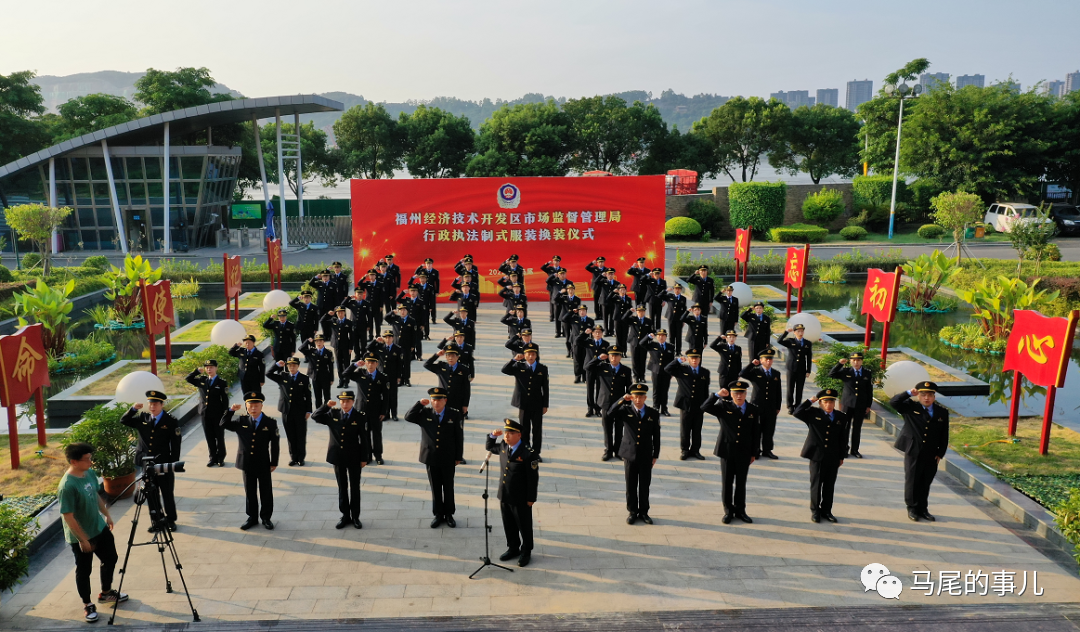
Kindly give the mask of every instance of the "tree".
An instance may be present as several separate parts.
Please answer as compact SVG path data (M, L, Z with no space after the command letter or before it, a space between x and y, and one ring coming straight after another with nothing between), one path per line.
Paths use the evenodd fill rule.
M59 106L60 120L52 143L58 143L65 140L134 120L139 115L135 105L123 97L99 93L74 98Z
M720 170L727 174L732 181L736 181L733 171L741 171L742 182L752 181L760 165L762 156L781 147L791 116L790 108L776 99L764 100L758 97L735 97L712 111L709 116L693 124L693 132L702 134L712 145Z
M327 144L328 136L326 132L315 127L312 122L300 125L301 165L304 185L318 181L321 185L329 187L336 186L340 164L340 154ZM262 157L266 170L268 181L278 181L276 143L277 126L275 122L260 129ZM296 161L285 161L285 178L292 193L297 195ZM295 125L282 123L282 135L295 135Z
M155 114L223 101L232 100L230 94L213 94L210 90L216 83L207 68L180 67L175 71L162 71L151 68L147 70L146 74L135 82L136 91L133 96L135 100L145 105L142 111L143 117Z
M403 128L406 141L405 163L410 174L416 177L433 178L460 177L465 173L465 169L475 149L476 135L467 116L455 116L438 108L421 105L411 114L401 113L398 124Z
M31 240L41 255L43 266L43 277L47 277L51 271L52 237L53 232L62 225L63 221L72 213L72 209L68 207L49 207L42 204L22 204L4 208L3 215L8 225L17 233L19 238Z
M699 174L699 180L714 177L720 170L714 149L709 140L701 133L690 133L682 134L676 126L670 131L659 135L651 144L648 152L637 165L639 175L663 174L672 169L687 169L695 171Z
M1053 144L1049 156L1047 167L1048 180L1065 183L1080 183L1080 91L1072 91L1060 99L1055 99L1052 104L1052 121L1050 128L1054 133L1052 139Z
M470 177L487 176L565 176L568 168L572 144L571 117L562 111L553 99L543 103L526 103L503 107L493 113L491 117L481 124L477 145L478 155L470 160L466 172Z
M601 170L621 175L635 172L637 163L643 159L653 143L667 130L658 110L652 106L644 106L639 101L628 107L624 100L616 96L596 97L567 100L562 109L568 115L571 125L573 152L569 162L570 168L578 172Z
M859 145L862 151L862 160L868 163L871 170L880 173L892 172L894 166L897 129L899 118L900 98L889 98L884 86L896 86L903 82L913 80L929 68L930 62L925 58L918 58L909 62L905 66L886 76L877 97L859 105L857 109L857 117L864 123L859 133ZM903 110L909 117L917 110L919 99L907 99Z
M1057 226L1049 217L1052 205L1043 204L1030 216L1013 222L1005 234L1018 254L1018 264L1016 273L1019 275L1026 254L1030 251L1035 254L1036 264L1036 274L1038 274L1042 259L1052 238L1057 232Z
M389 115L382 104L368 103L363 106L354 106L344 113L332 126L338 146L342 151L342 164L340 173L345 176L375 179L393 176L393 170L402 168L402 159L405 152L406 137L402 126Z
M792 113L785 142L780 144L769 155L769 162L775 168L793 175L801 172L809 175L815 185L823 178L835 174L849 178L858 172L859 147L857 135L860 126L853 113L843 108L833 107L823 104L817 104L813 107L801 106Z
M0 74L0 165L6 164L40 149L48 144L49 136L46 127L32 117L43 115L45 110L39 86L29 81L36 75L31 71L19 71L6 76Z
M954 242L958 244L961 243L963 234L967 226L973 223L981 221L984 216L984 207L980 197L971 193L958 191L942 193L931 200L931 205L934 210L933 217L936 223L944 228L953 232ZM962 255L958 247L958 258Z

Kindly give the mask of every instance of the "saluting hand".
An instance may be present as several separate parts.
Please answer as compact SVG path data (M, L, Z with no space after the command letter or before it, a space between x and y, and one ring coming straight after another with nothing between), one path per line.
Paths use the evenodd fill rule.
M275 364L279 367L284 367L285 365L284 361L279 361Z
M337 404L337 402L333 400L328 400L326 403L327 406L331 408L335 407Z
M424 399L422 399L418 402L423 406L428 406L430 402L430 400L426 398Z
M625 401L630 401L631 399L631 395L627 393L628 394L624 394L622 398Z
M845 358L840 358L838 362L842 365L847 363L849 359Z
M730 394L729 390L725 388L721 388L716 394L720 397L728 397Z
M239 411L241 407L240 404L234 404L231 406L231 410L235 412L235 411Z
M758 359L754 359L752 363L754 366L760 365L760 361Z
M136 410L141 410L144 406L144 404L140 402L133 405L133 408Z
M515 355L514 359L519 362L523 360L524 357L523 354L519 353Z

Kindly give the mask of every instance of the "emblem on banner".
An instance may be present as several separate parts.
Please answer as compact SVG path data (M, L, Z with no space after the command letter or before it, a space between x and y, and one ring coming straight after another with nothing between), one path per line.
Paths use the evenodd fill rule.
M497 200L500 207L506 209L513 209L519 206L521 199L520 190L513 184L507 183L500 186L497 196Z

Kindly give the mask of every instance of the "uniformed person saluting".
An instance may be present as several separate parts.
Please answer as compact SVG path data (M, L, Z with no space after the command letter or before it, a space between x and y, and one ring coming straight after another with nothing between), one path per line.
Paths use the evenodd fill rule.
M328 311L321 319L324 331L330 333L330 341L336 355L336 361L338 372L338 387L347 387L347 382L343 376L350 363L350 357L349 352L352 347L353 329L353 322L346 317L346 307L342 305Z
M239 359L239 378L242 390L247 391L260 391L265 380L264 353L255 347L256 339L254 335L248 335L239 343L235 344L229 351L230 355Z
M529 343L523 347L522 353L517 355L502 368L502 373L513 377L515 381L511 405L518 408L523 442L531 448L541 463L543 417L549 407L549 376L547 367L538 361L539 347L534 343Z
M838 364L830 370L829 377L840 380L843 384L840 402L843 411L849 415L851 425L850 455L857 458L863 458L859 451L861 434L861 427L865 417L869 414L873 399L873 375L871 371L863 366L863 354L859 352L853 352L850 357L851 367L845 366L849 359L840 359Z
M599 366L592 364L592 360L606 353L611 344L603 338L604 328L598 323L587 329L578 336L576 347L581 363L581 372L587 387L587 410L586 417L600 416L604 413L597 403L600 390L600 381L598 373L591 367Z
M584 369L583 371L585 349L581 345L580 341L583 337L588 342L585 332L595 326L595 321L588 316L588 306L579 303L573 312L568 311L563 317L564 329L566 333L566 342L569 355L573 360L575 384L584 382Z
M771 345L771 318L764 313L764 302L758 301L749 309L745 310L741 317L747 327L744 333L748 341L748 358L757 358L762 350Z
M735 330L739 317L739 299L733 295L733 285L727 285L722 292L715 297L715 301L719 303L718 314L718 319L720 322L722 331Z
M812 364L813 350L813 343L804 338L805 326L801 324L796 324L793 329L788 327L779 337L777 342L788 349L786 356L787 381L786 386L786 401L789 414L793 414L794 408L802 399L805 382L810 376ZM795 338L789 338L788 333L794 331Z
M463 462L463 450L462 411L447 406L447 389L440 387L428 389L428 398L416 402L405 415L405 420L420 426L421 437L419 461L425 464L432 496L432 509L434 516L430 524L431 528L436 528L444 521L451 528L456 528L454 489L455 466Z
M279 433L277 420L262 413L264 396L258 390L244 393L247 414L234 420L233 416L240 408L240 404L234 404L224 415L220 423L224 429L235 432L238 437L238 447L235 467L243 472L243 479L246 497L246 512L248 519L240 528L245 531L258 524L260 517L265 528L271 530L275 527L271 519L273 512L273 490L271 474L277 467L280 448Z
M721 459L723 505L726 510L721 523L729 525L735 516L747 524L753 522L746 512L746 481L749 467L760 454L759 420L757 407L746 401L746 390L750 387L747 382L739 380L711 395L701 407L704 412L714 415L720 424L720 430L713 454Z
M352 390L344 390L339 393L337 402L329 400L311 415L311 419L317 423L328 426L329 440L326 461L333 466L338 489L338 506L342 516L335 528L342 529L351 524L357 529L361 529L361 494L360 489L362 470L371 460L371 446L367 423L372 415L354 407L355 396ZM340 402L340 408L334 407Z
M628 344L631 356L631 363L635 380L639 382L644 382L648 356L648 352L640 341L655 331L652 321L645 315L647 306L643 303L636 306L634 312L629 312L622 317L629 326Z
M306 445L307 421L312 411L311 386L309 377L299 372L300 358L290 357L285 361L279 361L269 369L267 377L278 384L280 390L278 407L283 417L283 423L287 438L290 459L289 466L304 466L306 459ZM283 371L283 367L287 367L287 372Z
M842 464L847 453L847 437L849 421L847 414L835 408L838 393L833 389L823 389L814 398L804 401L795 409L794 416L808 425L809 431L801 452L803 458L809 459L811 515L811 520L817 524L823 518L830 522L837 522L831 511L833 504L834 488L839 468ZM819 408L811 407L814 402L819 403Z
M602 419L602 427L604 435L604 452L601 460L606 461L611 459L621 443L622 435L622 427L613 423L610 417L604 414L619 399L628 392L630 386L633 382L631 369L622 363L622 350L616 346L610 346L605 353L591 359L586 365L586 370L594 376L598 384L598 397L596 403L599 415Z
M775 352L772 348L766 348L760 351L759 357L745 367L739 374L741 378L754 384L753 404L759 409L760 425L761 455L774 460L779 459L773 452L776 420L781 408L781 377L780 372L772 368Z
M499 557L502 562L517 558L519 567L527 566L531 560L531 552L534 545L532 525L532 508L537 499L538 491L538 456L521 441L521 427L519 422L506 418L502 429L496 429L486 438L486 451L499 455L501 475L497 492L508 549ZM500 435L504 436L504 443L496 441Z
M199 412L202 417L202 424L208 447L209 457L206 467L223 466L227 451L224 440L224 433L219 424L221 418L229 407L229 386L226 380L217 376L217 359L207 359L202 367L198 367L186 376L185 380L199 389Z
M361 397L358 408L367 414L367 429L370 434L369 443L375 463L382 465L383 442L382 437L382 428L386 413L389 394L389 384L392 378L384 371L379 371L380 356L374 353L367 353L362 360L350 365L345 374L345 378L356 382Z
M695 303L691 306L690 311L683 315L683 322L687 325L686 343L689 348L704 349L708 342L708 325L707 306Z
M652 374L653 406L659 410L661 415L670 416L667 406L671 376L663 369L677 357L675 346L667 341L667 332L663 328L654 333L650 334L641 342L650 355L647 367Z
M711 303L715 294L715 282L709 275L709 268L705 265L701 265L691 277L686 281L693 289L692 303L703 306L703 313L707 315L711 312Z
M290 301L289 305L297 311L297 321L295 326L301 340L307 340L313 337L318 329L319 321L322 313L312 301L312 292L309 290L305 290L300 293L299 298L295 298Z
M321 406L331 399L330 394L334 379L334 370L335 364L333 352L325 346L325 341L322 333L316 333L313 338L306 339L298 351L307 359L307 374L314 391L315 406Z
M706 458L699 452L702 441L703 414L701 404L709 397L711 378L709 370L701 366L701 350L691 347L684 356L672 360L663 369L679 383L674 405L680 409L680 460L686 460L691 457L701 460Z
M723 335L718 337L710 344L710 348L719 353L720 359L717 375L719 384L728 384L738 379L738 375L742 368L742 349L736 344L737 336L733 329L728 331Z
M180 422L162 409L167 397L162 391L150 390L145 393L149 412L139 412L144 406L141 402L133 405L121 418L122 424L135 430L139 437L136 453L136 463L142 465L144 457L153 457L155 464L171 463L179 460L181 444ZM157 475L156 481L160 490L163 510L167 528L173 532L176 528L177 513L174 495L175 475L171 473ZM152 523L148 531L154 532L155 528Z
M288 321L288 311L280 308L276 313L276 321L268 320L263 323L263 328L272 335L272 353L275 360L283 360L294 354L296 346L296 329L294 324Z
M944 407L935 404L938 387L934 382L922 381L909 391L899 393L890 399L890 405L904 418L904 424L893 446L904 453L905 481L905 501L910 519L916 521L921 518L930 521L936 520L928 511L928 495L940 461L947 453L949 434L949 413Z
M648 513L650 508L649 495L653 467L659 457L661 440L659 411L645 404L648 386L642 383L636 383L630 386L630 390L605 413L612 419L612 423L623 426L622 440L617 453L623 459L626 489L627 524L634 524L639 517L645 524L654 524Z

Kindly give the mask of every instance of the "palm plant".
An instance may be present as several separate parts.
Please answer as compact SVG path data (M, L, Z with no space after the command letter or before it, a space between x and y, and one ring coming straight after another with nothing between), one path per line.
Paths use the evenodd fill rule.
M74 280L69 281L61 288L50 288L45 282L38 280L32 290L14 295L15 309L20 327L30 324L27 317L43 325L43 343L47 352L54 357L62 357L66 348L66 335L73 304L69 298L75 287Z
M111 266L111 270L105 275L112 288L105 293L107 298L114 301L114 307L118 316L132 315L138 311L141 305L140 286L140 279L149 284L162 279L162 268L155 268L140 255L133 256L129 254L125 258L122 268Z
M1059 291L1036 290L1038 278L1029 286L1022 280L1001 275L995 280L979 281L973 290L960 291L960 297L974 307L973 317L977 319L984 333L993 340L1004 340L1008 338L1013 323L1015 310L1036 310L1049 304L1058 298Z
M929 308L937 293L943 285L950 282L956 274L960 273L959 258L953 259L946 256L940 251L934 250L930 255L923 254L905 264L904 269L905 273L911 280L911 284L905 284L905 301L914 308L923 309Z

